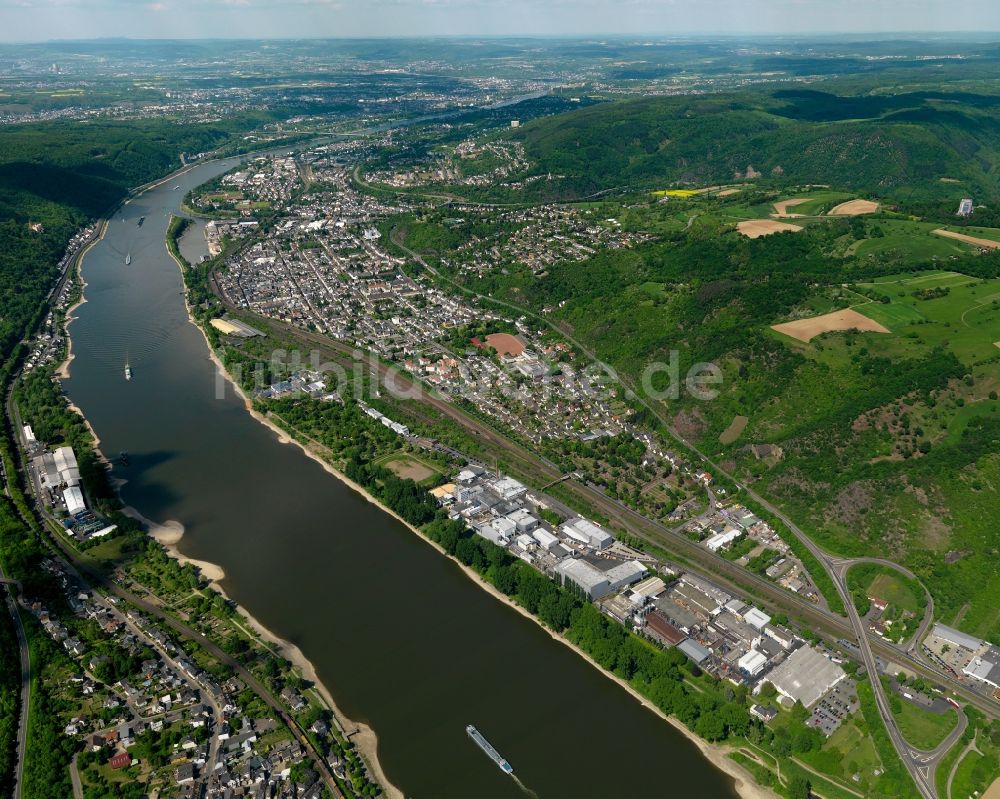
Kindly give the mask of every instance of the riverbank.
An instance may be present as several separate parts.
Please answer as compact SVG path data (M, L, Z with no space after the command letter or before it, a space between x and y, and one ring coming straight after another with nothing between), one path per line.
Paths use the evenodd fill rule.
M72 350L72 340L69 334L69 326L74 319L73 313L86 302L85 293L87 285L83 278L81 266L83 259L91 248L103 240L108 228L108 218L99 223L100 230L97 236L91 239L75 257L71 268L76 269L76 278L80 285L80 295L77 301L67 308L62 326L64 338L67 343L67 354L65 359L56 371L55 376L60 379L67 379L70 375L69 369L74 356Z
M392 517L461 569L468 578L495 598L545 630L552 639L568 647L606 677L614 681L642 705L675 728L696 745L704 756L718 769L733 778L735 789L743 799L780 799L775 792L756 783L750 772L728 757L733 748L711 744L699 737L678 720L664 713L626 681L604 669L588 654L571 641L542 624L540 620L484 579L470 567L464 564L390 508L369 493L360 485L346 476L306 444L289 436L288 432L254 409L248 400L247 409L251 416L274 432L281 443L291 443L299 447L305 455L320 464L325 470L382 511ZM213 351L210 356L225 377L232 383L232 379ZM244 393L233 383L234 388L245 401Z
M334 715L337 724L345 738L349 738L365 759L376 778L383 787L389 799L404 799L402 792L390 783L383 772L377 758L377 737L371 727L348 718L338 707L329 691L319 678L315 668L299 647L274 633L228 595L221 583L225 578L225 572L218 564L191 558L183 554L178 546L184 534L183 526L175 521L158 524L145 517L134 508L126 507L123 512L143 523L152 537L163 546L168 555L183 565L190 564L196 567L215 590L234 606L242 619L259 638L269 644L277 654L291 662L314 687Z
M376 507L396 520L461 569L467 577L492 596L536 624L548 633L551 638L569 648L605 676L618 684L644 707L672 726L694 744L711 764L733 779L735 789L743 799L780 799L775 792L756 783L749 771L728 757L733 748L711 744L698 736L677 719L664 713L626 681L604 669L587 653L565 637L546 627L540 620L484 579L475 571L450 554L425 534L340 471L307 444L294 438L285 430L254 408L251 400L233 378L212 347L205 332L194 320L188 307L189 318L202 333L212 362L244 403L248 412L253 418L276 434L280 443L296 445L307 456L323 467L326 471Z
M373 728L346 715L338 706L328 688L320 679L314 665L297 646L272 632L243 607L234 602L238 610L255 632L263 639L277 648L278 652L302 672L304 678L311 682L334 716L343 734L348 735L389 799L405 799L404 792L388 780L378 757L378 738ZM179 523L168 525L152 525L149 533L165 547L169 555L182 563L190 563L198 567L214 589L231 601L221 584L226 575L219 565L189 558L180 551L177 545L183 536L183 528ZM276 433L281 444L298 443L289 438L286 433L252 408L252 402L228 371L213 349L205 332L193 317L185 289L184 302L189 321L203 336L208 356L220 374L233 388L252 417ZM392 512L303 446L304 452L388 513ZM185 268L174 255L165 240L167 252L180 270L183 282ZM151 523L139 516L146 524Z

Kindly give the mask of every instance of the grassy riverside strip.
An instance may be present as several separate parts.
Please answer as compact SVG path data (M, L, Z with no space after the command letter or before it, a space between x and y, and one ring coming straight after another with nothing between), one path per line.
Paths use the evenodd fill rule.
M167 231L167 246L172 256L180 262L186 264L186 261L180 252L179 247L180 239L193 221L185 217L171 216Z
M320 696L342 728L352 726L360 732L354 738L362 759L348 761L355 769L355 785L366 791L365 795L377 795L373 791L384 790L391 799L403 799L403 793L388 780L377 757L377 737L371 728L347 717L336 705L331 693L317 678L315 668L296 647L269 631L244 608L235 606L245 616L249 625L278 648L283 656L292 658L296 666L310 678ZM209 286L209 277L215 261L189 266L184 259L172 251L169 236L164 244L180 270L185 287L185 305L189 320L204 336L209 357L244 399L252 415L263 423L264 419L253 411L240 386L232 377L216 353L215 346L219 340L218 332L208 324L211 312L201 311L196 318L194 305L212 304L215 299ZM343 739L344 752L353 752L356 744ZM377 784L365 780L366 768L374 774ZM175 559L180 553L175 548L167 548ZM212 587L222 595L221 587L215 581ZM221 257L225 257L225 247Z

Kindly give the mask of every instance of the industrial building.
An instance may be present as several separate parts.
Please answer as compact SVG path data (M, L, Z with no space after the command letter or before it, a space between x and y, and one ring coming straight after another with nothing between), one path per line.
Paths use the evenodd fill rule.
M570 583L582 590L589 600L594 601L603 597L612 592L606 574L582 558L567 558L558 564L555 570L563 585Z
M963 674L985 683L995 689L1000 687L1000 648L988 644L986 651L972 658L968 665L963 670Z
M760 652L755 649L751 649L738 660L738 668L752 678L758 676L764 669L768 662L768 658L766 654Z
M752 607L743 614L743 620L758 630L762 630L771 622L771 617L756 607Z
M592 602L638 581L646 574L646 567L638 561L629 561L617 564L606 570L602 568L603 562L594 563L584 558L566 558L554 568L562 583L570 582L580 588Z
M76 486L69 486L63 492L63 496L68 514L73 515L87 509L81 490Z
M652 576L635 585L632 589L632 600L637 604L645 604L646 600L654 599L665 591L666 585L663 579L657 576Z
M716 552L727 547L744 534L742 530L732 528L711 536L711 537L705 541L705 545L711 552Z
M540 524L540 520L529 511L523 508L519 508L507 515L507 518L515 524L519 533L529 533L535 530Z
M795 650L788 658L769 673L764 679L774 685L778 692L791 704L798 701L808 708L817 702L828 691L847 676L844 670L838 665L823 655L819 650L807 645Z
M656 610L654 610L645 615L645 632L668 646L675 646L680 643L687 637L685 633L670 623L662 613Z
M709 659L711 655L711 651L692 639L688 637L678 645L677 649L691 659L695 664L700 665Z
M560 544L557 536L549 531L541 528L532 529L532 537L537 541L539 546L546 550L551 551Z
M932 629L929 637L940 639L943 642L949 644L954 648L962 648L973 652L979 649L983 645L983 640L942 624L936 623Z
M579 516L563 524L561 528L564 534L571 538L595 549L601 550L606 549L614 543L614 537L595 524Z

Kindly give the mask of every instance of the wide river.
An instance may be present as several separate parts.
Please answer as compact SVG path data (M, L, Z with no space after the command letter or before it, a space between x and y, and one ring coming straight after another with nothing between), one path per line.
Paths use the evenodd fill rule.
M294 446L280 444L275 434L251 418L232 391L216 399L217 375L201 333L186 318L180 271L164 247L165 228L187 190L234 166L235 162L206 163L130 201L109 224L106 236L84 257L85 300L70 328L75 358L65 389L91 422L108 456L127 449L131 465L117 470L124 502L156 522L176 521L186 529L180 547L185 555L219 564L225 571L224 589L269 629L301 647L345 714L371 725L379 737L379 758L389 778L413 799L484 799L521 796L521 791L465 736L465 725L475 723L514 767L522 782L542 799L638 796L736 797L731 779L711 765L692 743L542 629L487 594L424 541L334 478ZM126 357L135 375L130 383L123 378Z

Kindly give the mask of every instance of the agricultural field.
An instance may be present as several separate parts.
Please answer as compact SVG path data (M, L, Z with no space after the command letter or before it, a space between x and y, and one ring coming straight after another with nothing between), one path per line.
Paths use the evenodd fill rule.
M817 188L805 190L801 192L782 193L774 198L748 205L740 204L730 204L725 207L726 214L751 219L822 217L839 204L852 200L856 196L849 193Z
M751 239L754 239L778 233L791 232L800 232L803 228L798 225L770 220L746 220L738 223L737 228L738 232Z
M896 323L893 333L909 337L927 347L942 346L953 352L968 367L993 358L998 354L994 343L1000 339L1000 279L984 280L955 273L942 273L893 276L857 285L880 296L883 301L862 307L862 313L886 324Z
M876 213L879 209L879 204L873 201L860 199L854 199L837 205L827 213L831 216L853 216Z
M816 337L826 333L856 331L882 333L891 332L880 323L853 309L846 309L814 317L773 325L772 329L782 334L802 342L807 343Z

